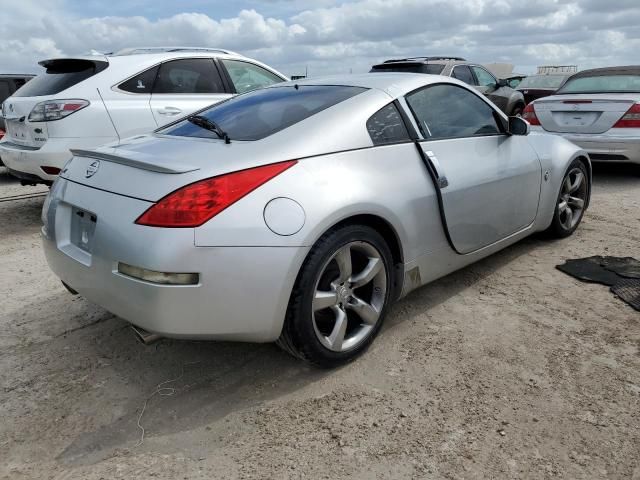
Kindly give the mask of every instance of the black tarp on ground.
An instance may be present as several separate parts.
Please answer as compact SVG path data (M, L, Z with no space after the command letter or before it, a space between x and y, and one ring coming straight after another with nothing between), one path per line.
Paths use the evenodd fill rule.
M612 292L635 309L640 311L640 261L630 257L591 256L586 258L566 260L564 264L555 266L560 270L582 281L603 284L611 287Z

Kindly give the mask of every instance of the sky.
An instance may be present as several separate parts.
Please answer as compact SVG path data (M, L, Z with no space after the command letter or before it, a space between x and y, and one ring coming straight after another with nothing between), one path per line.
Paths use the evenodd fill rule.
M38 60L61 56L85 54L91 51L108 52L130 47L151 46L204 46L231 49L264 62L288 75L304 74L307 68L310 76L368 71L371 65L389 58L431 55L461 56L478 63L511 63L519 73L533 73L537 65L578 65L579 69L616 65L640 64L640 0L342 0L265 0L257 1L171 0L0 0L0 73L38 73Z

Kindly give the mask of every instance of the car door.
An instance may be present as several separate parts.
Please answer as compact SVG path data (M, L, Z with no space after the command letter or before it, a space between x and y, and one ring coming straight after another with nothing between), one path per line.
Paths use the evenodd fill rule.
M272 72L258 65L245 61L229 59L221 59L221 63L227 74L236 93L240 94L252 90L265 87L277 83L285 81L286 80Z
M426 159L435 169L441 194L443 215L452 244L458 253L466 254L494 243L524 229L534 221L537 212L541 182L541 163L525 136L510 136L504 133L500 115L483 98L466 88L450 84L436 84L424 87L407 95L406 101L419 127L422 137L419 143Z
M132 76L111 89L99 87L98 90L116 130L120 138L124 138L135 135L150 132L156 129L157 125L150 108L151 92L159 67L156 65Z
M180 117L221 101L227 98L231 95L226 91L219 72L212 58L185 58L168 61L160 65L153 89L150 102L151 110L158 126L162 126L175 120Z
M470 67L476 79L476 89L485 95L504 112L506 109L509 97L509 93L505 91L505 88L500 86L496 78L484 68L476 65Z

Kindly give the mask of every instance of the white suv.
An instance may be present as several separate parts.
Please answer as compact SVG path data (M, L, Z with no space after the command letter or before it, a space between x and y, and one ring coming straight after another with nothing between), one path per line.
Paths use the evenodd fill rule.
M204 48L164 47L130 49L111 54L52 59L39 62L47 71L26 84L3 103L2 114L6 122L7 133L0 143L0 156L10 173L22 180L22 184L51 183L71 156L70 148L91 148L155 129L188 114L239 93L288 80L284 75L261 63L227 50Z

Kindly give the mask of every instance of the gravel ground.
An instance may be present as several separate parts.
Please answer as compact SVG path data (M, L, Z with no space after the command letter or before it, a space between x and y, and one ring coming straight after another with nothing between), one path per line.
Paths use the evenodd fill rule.
M41 198L0 202L0 475L1 479L284 478L554 478L577 479L622 478L640 479L640 314L614 297L605 286L580 283L553 268L566 259L599 254L640 257L640 169L610 166L597 168L592 205L575 236L558 242L533 237L411 294L393 307L383 332L366 355L347 367L327 372L307 367L278 350L276 346L164 340L150 346L139 344L125 322L78 297L69 295L45 265L39 238ZM21 187L0 170L0 196L46 191L40 187Z

